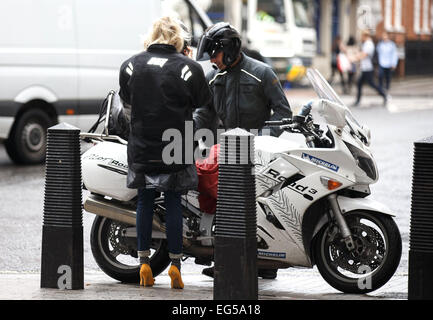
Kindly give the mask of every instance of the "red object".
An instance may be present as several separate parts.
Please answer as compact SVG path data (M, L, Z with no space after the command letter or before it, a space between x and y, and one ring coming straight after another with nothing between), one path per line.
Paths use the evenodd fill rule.
M206 213L213 214L216 212L217 193L218 185L218 164L220 144L216 144L211 147L209 156L205 159L201 160L196 160L196 166L199 180L198 184L199 198L198 198L201 211Z

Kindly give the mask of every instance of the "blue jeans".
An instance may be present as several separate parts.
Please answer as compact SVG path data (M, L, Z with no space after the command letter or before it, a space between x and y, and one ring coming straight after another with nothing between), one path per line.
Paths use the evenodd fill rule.
M390 87L392 73L392 69L391 68L387 68L379 67L379 86L383 89L387 89L385 90L389 91ZM385 87L383 87L383 81L385 78Z
M165 216L166 222L166 231L169 253L174 254L181 254L183 237L182 238L183 225L181 201L181 193L170 191L164 192L164 197L166 212ZM140 188L138 191L138 197L136 221L137 227L137 241L138 251L145 251L150 249L150 247L152 236L152 225L154 209L154 202L156 193L155 189Z
M365 81L366 82L372 87L372 88L376 90L379 95L381 95L386 101L386 95L382 88L377 85L374 81L374 75L373 71L365 72L366 71L362 72L358 80L357 86L358 88L356 104L360 103L362 92L362 87Z

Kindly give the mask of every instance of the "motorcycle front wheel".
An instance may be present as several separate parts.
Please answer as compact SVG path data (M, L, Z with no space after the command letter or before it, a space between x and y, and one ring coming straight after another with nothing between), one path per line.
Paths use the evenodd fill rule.
M336 226L328 224L321 229L316 238L314 252L315 261L319 271L326 282L336 289L345 293L351 293L364 294L378 289L388 282L395 272L399 264L402 250L402 242L398 227L390 216L363 211L356 211L344 216L351 231L355 246L355 250L349 251Z
M90 238L91 248L94 259L103 272L109 276L119 281L126 283L139 283L139 271L140 267L137 256L137 237L127 237L126 229L132 226L100 216L96 216L92 226ZM152 271L154 277L164 271L170 263L166 239L152 239L151 250L150 264Z

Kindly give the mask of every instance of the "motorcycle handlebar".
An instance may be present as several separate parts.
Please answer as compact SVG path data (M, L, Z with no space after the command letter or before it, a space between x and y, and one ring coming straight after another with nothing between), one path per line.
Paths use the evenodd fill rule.
M265 125L270 126L280 126L290 124L292 123L292 119L290 118L283 118L283 119L276 121L265 121Z
M307 145L312 148L316 147L315 141L320 141L324 146L329 144L328 138L321 137L321 131L311 125L312 119L310 115L312 108L312 101L302 107L298 114L290 118L284 118L280 120L276 121L266 121L264 125L275 127L293 133L301 133L306 137L307 141Z
M106 135L102 133L99 134L95 133L80 133L80 139L86 140L90 139L91 140L93 139L103 141L105 140L110 141L116 141L122 144L127 145L128 143L127 141L123 139L118 136L114 135Z
M286 129L292 130L295 129L299 128L299 124L298 123L295 123L291 124L281 125L279 128L283 130Z
M287 125L298 122L303 122L299 119L303 119L310 114L312 107L312 102L309 102L309 103L303 106L298 114L292 118L284 118L280 120L274 121L265 121L265 125L270 126L279 126L277 127L285 126L285 127L280 129L288 128Z

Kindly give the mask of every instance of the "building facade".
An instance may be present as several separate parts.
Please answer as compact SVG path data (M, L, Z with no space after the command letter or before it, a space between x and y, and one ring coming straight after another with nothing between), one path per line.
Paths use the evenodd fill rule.
M399 75L433 74L433 63L431 58L433 53L433 39L432 35L433 19L433 0L382 0L384 19L377 27L377 34L379 34L384 30L390 34L391 39L393 39L400 49L400 61L397 71Z
M387 31L391 39L397 44L399 55L399 62L396 72L398 76L422 74L433 74L433 62L431 58L433 54L433 0L382 0L378 1L372 0L316 0L315 7L316 12L315 19L316 30L318 37L318 50L314 65L326 75L330 73L331 50L333 40L338 34L345 43L349 37L353 36L359 41L361 29L369 29L374 36L375 40L379 40L383 31Z

